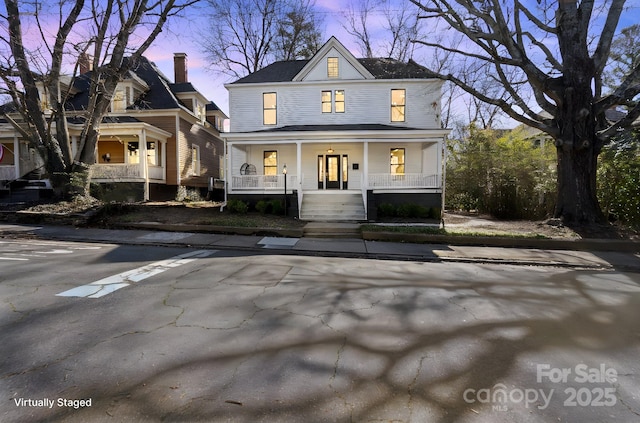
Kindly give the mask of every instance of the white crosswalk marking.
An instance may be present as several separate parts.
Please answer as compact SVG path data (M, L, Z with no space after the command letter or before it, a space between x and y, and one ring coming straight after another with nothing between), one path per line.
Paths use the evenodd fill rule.
M216 253L218 250L199 250L183 254L164 260L153 263L134 269L104 278L86 285L80 286L55 295L57 296L99 298L120 289L168 270L188 263L200 258L208 257Z

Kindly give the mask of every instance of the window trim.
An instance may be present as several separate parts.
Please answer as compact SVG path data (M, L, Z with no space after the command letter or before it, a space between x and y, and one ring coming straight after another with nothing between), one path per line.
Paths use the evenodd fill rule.
M346 90L342 89L338 90L334 90L334 95L335 113L345 113L346 109ZM338 92L342 92L342 99L340 102L338 99ZM339 110L338 104L342 104L342 110Z
M192 175L195 176L200 176L201 172L201 165L200 146L193 144L192 143L191 150L191 159ZM194 151L197 152L194 156Z
M400 88L395 89L391 89L390 94L390 122L406 122L406 89ZM394 104L393 99L394 95L394 91L401 91L405 93L403 97L404 101L402 104ZM401 119L394 119L394 110L398 110L398 112L401 116Z
M390 175L404 175L406 172L406 147L397 147L395 148L390 148ZM402 162L393 163L393 157L399 157L393 155L394 151L398 151L402 149ZM403 172L398 172L397 170L399 166L402 166ZM395 165L395 171L393 170Z
M339 78L340 74L339 58L337 57L327 57L327 78L333 79L338 78Z
M266 176L277 176L278 174L278 151L276 150L263 150L263 175ZM267 166L266 163L267 158L267 154L273 154L271 153L275 153L275 165L271 165ZM272 167L275 171L275 172L271 174L272 173L267 173L267 168L271 169Z
M277 93L275 92L263 92L263 125L277 125ZM266 96L268 95L273 95L275 100L274 103L273 107L267 107L266 100ZM267 123L266 115L267 111L271 111L273 110L274 112L274 119L273 123Z
M323 114L326 113L332 113L333 111L333 91L331 90L322 90L321 93L321 111ZM328 94L329 97L327 102L324 97L324 94ZM325 105L328 105L328 111L325 111Z

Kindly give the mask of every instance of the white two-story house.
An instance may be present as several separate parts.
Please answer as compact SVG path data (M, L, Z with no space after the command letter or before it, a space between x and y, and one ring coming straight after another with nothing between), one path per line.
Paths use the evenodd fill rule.
M230 130L225 136L227 143L227 197L253 202L263 199L285 197L285 182L289 214L297 214L302 220L375 220L380 204L414 203L440 211L442 202L444 137L450 132L441 128L440 109L441 80L427 78L424 68L413 62L405 63L390 59L357 59L333 36L310 60L283 61L274 63L256 72L225 86L229 92Z

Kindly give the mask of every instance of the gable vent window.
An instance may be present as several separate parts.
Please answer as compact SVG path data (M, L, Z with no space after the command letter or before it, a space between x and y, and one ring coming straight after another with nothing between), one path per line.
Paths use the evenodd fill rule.
M338 78L339 74L339 65L338 58L336 57L330 57L328 58L327 59L327 76L330 78Z
M276 125L277 109L277 98L276 93L263 93L263 125Z

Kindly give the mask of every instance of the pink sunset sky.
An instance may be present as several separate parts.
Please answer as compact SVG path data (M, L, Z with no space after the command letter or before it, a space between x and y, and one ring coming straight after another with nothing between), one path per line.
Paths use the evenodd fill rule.
M188 73L189 81L203 94L210 100L214 101L224 112L228 114L228 96L223 84L232 82L233 78L226 75L218 74L211 70L200 41L201 37L207 31L206 3L192 10L188 17L179 18L170 23L168 30L163 32L145 54L147 58L155 63L158 67L169 79L173 80L173 54L179 52L188 54ZM344 18L344 3L332 0L316 0L316 6L320 15L324 20L321 28L324 36L324 41L335 35L356 57L360 57L359 51L351 36L345 30L342 25ZM370 21L374 30L373 24L382 29L382 23L380 16L372 15Z

